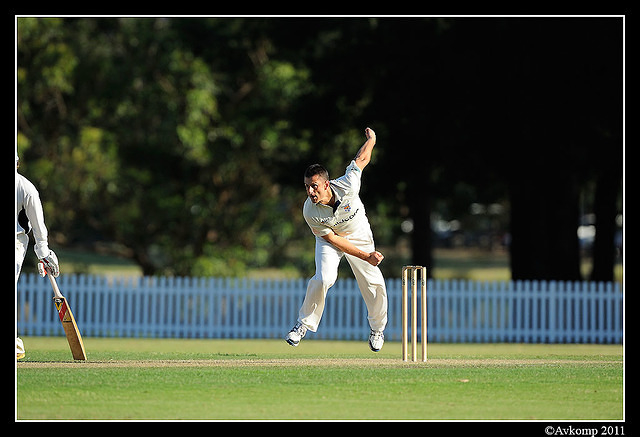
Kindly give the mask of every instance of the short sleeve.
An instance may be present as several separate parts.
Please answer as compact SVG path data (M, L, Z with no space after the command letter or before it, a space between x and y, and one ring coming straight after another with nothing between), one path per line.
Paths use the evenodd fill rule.
M361 182L362 170L356 165L355 160L352 160L345 170L345 174L339 178L334 180L333 184L348 193L356 194L359 193Z

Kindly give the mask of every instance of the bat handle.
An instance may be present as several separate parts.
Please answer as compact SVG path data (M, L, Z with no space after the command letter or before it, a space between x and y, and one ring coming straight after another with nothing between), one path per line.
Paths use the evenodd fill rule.
M63 296L58 287L57 283L55 279L52 275L47 272L47 275L51 283L54 293L55 297L60 298L64 297Z

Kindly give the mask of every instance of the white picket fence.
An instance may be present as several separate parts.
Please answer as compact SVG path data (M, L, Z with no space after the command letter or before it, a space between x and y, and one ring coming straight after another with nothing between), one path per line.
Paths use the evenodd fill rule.
M150 277L111 278L90 275L60 275L58 285L69 301L84 337L249 338L283 338L294 323L305 293L307 279L270 280L225 278ZM623 293L619 283L539 281L520 281L490 282L458 280L429 280L427 284L428 320L427 333L429 342L480 342L569 343L623 343ZM323 317L317 333L308 333L308 339L367 339L369 331L366 308L354 279L339 279L329 292ZM52 291L48 280L35 274L22 274L18 284L16 315L19 335L56 336L64 335L52 301ZM401 283L399 279L388 279L389 319L385 335L387 341L401 339L400 298Z

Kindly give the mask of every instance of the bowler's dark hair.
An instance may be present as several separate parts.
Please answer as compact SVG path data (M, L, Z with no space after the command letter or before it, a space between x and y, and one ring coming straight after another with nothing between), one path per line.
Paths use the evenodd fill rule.
M323 166L319 164L312 164L305 170L304 177L307 178L311 178L316 175L320 175L322 177L327 180L329 180L329 175L327 169Z

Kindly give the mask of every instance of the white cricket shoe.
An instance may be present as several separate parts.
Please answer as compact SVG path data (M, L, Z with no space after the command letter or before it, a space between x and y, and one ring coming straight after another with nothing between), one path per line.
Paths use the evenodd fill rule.
M297 322L294 326L289 332L285 338L287 343L293 346L298 346L299 342L305 335L308 329L301 322Z
M376 352L380 351L383 346L384 342L384 336L383 331L377 331L371 330L369 338L369 346L372 351Z
M17 359L19 360L25 357L25 351L22 339L18 337L16 339L16 343Z

